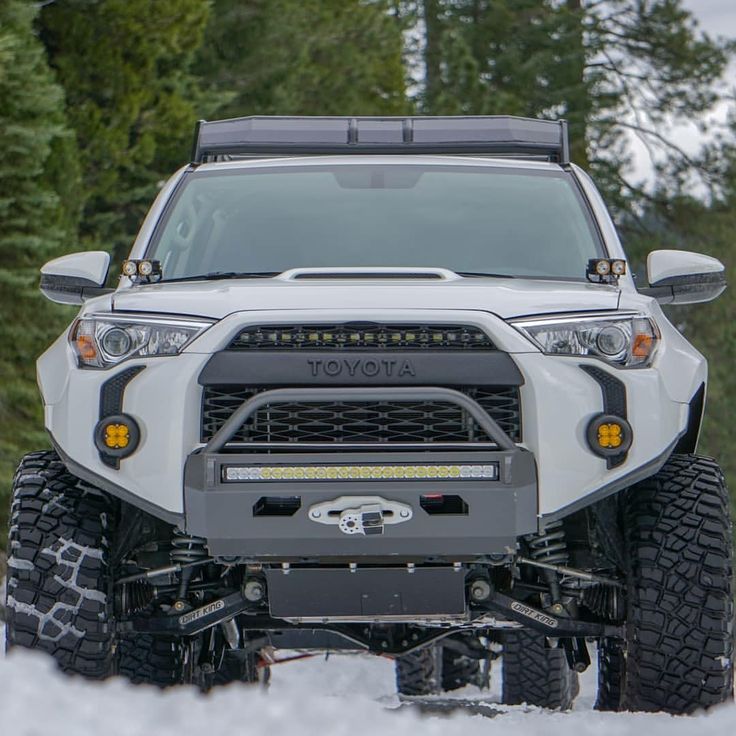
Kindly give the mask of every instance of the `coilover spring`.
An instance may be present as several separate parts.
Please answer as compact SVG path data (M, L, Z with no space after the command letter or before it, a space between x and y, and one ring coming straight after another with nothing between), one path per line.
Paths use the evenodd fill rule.
M543 532L526 538L530 548L530 557L536 561L559 565L567 565L569 558L565 536L565 532L562 521L556 521L547 525Z
M206 540L200 537L189 535L175 528L171 543L172 549L170 555L172 563L176 563L184 565L208 558L209 555L206 549Z

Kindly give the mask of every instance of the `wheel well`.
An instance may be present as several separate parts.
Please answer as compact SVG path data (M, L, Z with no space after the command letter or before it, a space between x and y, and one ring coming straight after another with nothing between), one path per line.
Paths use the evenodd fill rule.
M673 451L674 454L688 454L696 452L703 417L705 400L705 383L702 383L689 402L689 411L687 427L685 432L680 438Z

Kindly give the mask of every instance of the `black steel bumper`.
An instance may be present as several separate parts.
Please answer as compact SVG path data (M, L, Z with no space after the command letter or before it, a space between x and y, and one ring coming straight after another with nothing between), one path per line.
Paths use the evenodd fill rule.
M244 403L205 447L188 458L185 469L186 528L189 533L206 538L211 554L265 561L316 559L436 559L453 561L506 553L520 536L537 530L537 479L534 455L516 446L476 402L459 392L437 388L363 388L359 389L286 389L264 392ZM325 398L369 402L379 400L444 400L464 407L495 441L495 449L475 451L449 449L403 452L385 450L358 452L300 452L297 444L294 453L227 452L227 442L248 417L270 401L312 401ZM336 466L368 466L481 465L495 468L494 478L379 479L227 480L226 469L231 468ZM348 535L338 525L315 522L313 507L343 497L371 497L411 508L406 522L381 524L377 533ZM432 503L437 500L452 499L443 510Z

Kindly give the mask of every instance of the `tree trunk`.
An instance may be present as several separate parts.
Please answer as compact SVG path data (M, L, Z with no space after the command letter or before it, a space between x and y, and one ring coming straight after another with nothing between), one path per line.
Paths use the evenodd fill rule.
M566 35L568 66L570 73L567 100L568 117L570 128L571 160L585 169L589 165L587 141L587 129L591 113L591 100L585 75L586 65L586 52L583 23L585 14L582 0L566 0L569 26Z
M441 40L442 33L440 15L442 10L441 5L441 0L423 0L422 4L425 29L424 63L425 67L425 98L424 102L425 112L434 112L438 98L441 93L442 82L441 77L441 63L442 59Z

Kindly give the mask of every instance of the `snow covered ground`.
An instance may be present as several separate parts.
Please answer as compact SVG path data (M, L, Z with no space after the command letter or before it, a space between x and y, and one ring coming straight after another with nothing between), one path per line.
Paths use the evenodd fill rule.
M736 732L736 705L725 706L708 714L679 719L664 715L602 714L592 710L595 692L595 673L592 667L583 677L583 687L573 713L549 713L533 708L498 706L498 691L482 692L469 688L453 697L463 701L449 713L399 703L393 691L393 663L388 659L353 655L316 657L275 667L268 692L233 684L205 696L187 686L163 691L147 687L133 687L118 679L98 684L62 676L46 658L34 653L22 652L0 657L0 734L10 736L187 736L191 733L206 736L263 734L267 736L408 736L419 732L424 736L549 736L562 731L580 736L693 736L730 736ZM467 707L468 699L489 704L482 707Z

